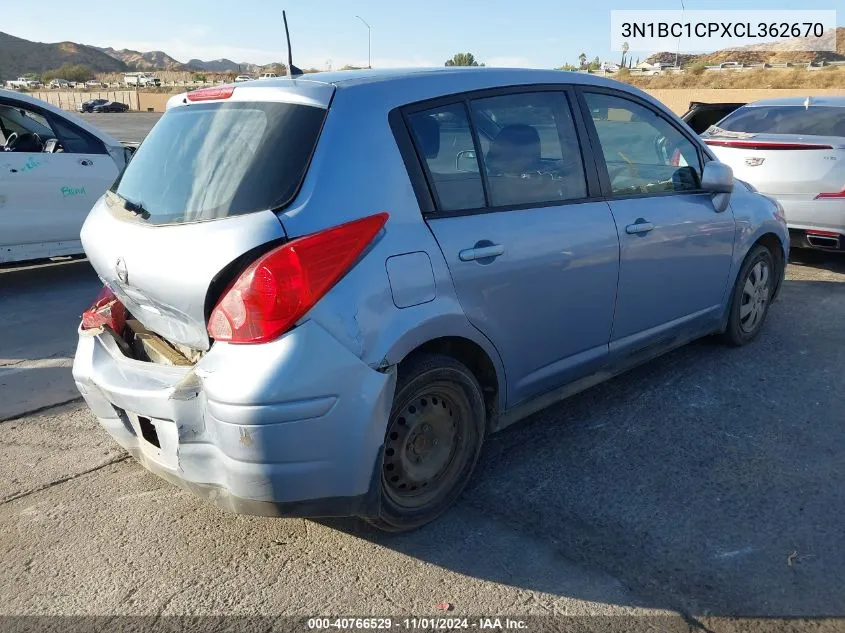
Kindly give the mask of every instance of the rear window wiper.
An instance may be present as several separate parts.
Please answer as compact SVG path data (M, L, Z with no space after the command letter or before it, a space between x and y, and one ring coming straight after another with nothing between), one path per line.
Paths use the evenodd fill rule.
M150 218L150 214L144 207L142 202L136 203L124 198L124 203L123 205L124 209L141 217L145 220L147 220Z

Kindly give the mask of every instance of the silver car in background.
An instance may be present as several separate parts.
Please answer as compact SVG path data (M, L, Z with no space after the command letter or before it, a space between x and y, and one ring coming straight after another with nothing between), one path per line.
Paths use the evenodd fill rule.
M627 85L573 72L483 69L344 71L210 88L172 97L167 109L110 191L94 206L81 232L85 251L106 286L82 321L72 375L85 399L106 430L149 470L237 512L299 516L360 515L384 530L412 530L443 513L466 486L488 434L581 390L699 337L717 333L737 347L755 339L781 284L790 244L778 204L738 183L690 129L655 99Z
M778 200L784 208L793 246L845 252L845 97L792 97L759 101L748 104L736 110L703 134L704 140L719 159L733 168L735 176L753 185L757 190Z

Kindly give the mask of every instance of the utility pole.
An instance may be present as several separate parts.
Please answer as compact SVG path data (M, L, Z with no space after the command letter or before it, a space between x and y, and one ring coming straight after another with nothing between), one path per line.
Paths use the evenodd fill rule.
M356 15L355 17L361 21L368 29L368 68L372 69L371 62L371 28L369 24L360 16Z
M675 68L678 69L679 67L679 55L680 43L681 39L679 35L678 44L676 52L675 63ZM681 6L682 7L681 22L683 21L683 13L685 10L685 8L683 0L680 0Z

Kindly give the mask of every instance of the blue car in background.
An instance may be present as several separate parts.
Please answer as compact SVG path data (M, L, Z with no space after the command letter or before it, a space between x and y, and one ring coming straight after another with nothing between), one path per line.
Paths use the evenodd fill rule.
M783 278L790 243L780 205L735 179L691 129L657 101L631 86L592 76L551 70L456 69L351 71L222 86L176 95L118 180L91 210L81 234L85 252L106 286L82 320L73 372L80 391L104 428L146 468L233 511L278 516L361 516L386 531L412 530L438 517L457 499L470 477L488 434L596 383L702 336L717 334L732 346L746 345L760 333Z

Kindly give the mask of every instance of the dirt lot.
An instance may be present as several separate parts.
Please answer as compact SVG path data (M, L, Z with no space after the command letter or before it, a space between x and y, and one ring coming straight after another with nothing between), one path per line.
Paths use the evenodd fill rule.
M16 374L42 384L40 410L0 423L2 500L0 512L0 612L4 614L437 614L434 604L445 600L455 605L452 614L642 614L654 609L683 613L694 629L711 616L845 616L845 488L841 487L845 441L841 397L845 383L845 261L809 253L790 266L786 286L757 342L743 349L728 349L705 339L545 411L490 439L472 484L456 508L433 525L407 536L382 536L353 519L313 522L227 515L146 472L114 445L79 402L50 407L66 395L52 389L66 372L79 306L92 296L97 281L85 261L51 268L0 272L0 322L14 324L17 337L0 341L0 401L17 389L4 371L25 364ZM28 311L53 297L43 322L27 319ZM41 360L58 366L26 365Z

